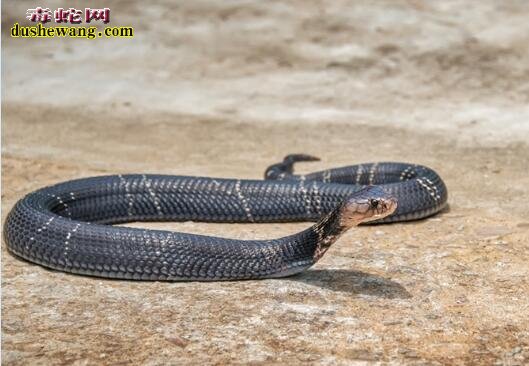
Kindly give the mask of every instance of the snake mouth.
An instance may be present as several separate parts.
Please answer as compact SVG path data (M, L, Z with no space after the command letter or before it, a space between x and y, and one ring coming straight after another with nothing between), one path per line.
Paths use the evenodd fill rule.
M398 202L396 198L389 195L383 190L377 187L367 187L367 188L348 198L343 205L341 220L341 224L346 227L356 226L360 224L385 218L395 212Z

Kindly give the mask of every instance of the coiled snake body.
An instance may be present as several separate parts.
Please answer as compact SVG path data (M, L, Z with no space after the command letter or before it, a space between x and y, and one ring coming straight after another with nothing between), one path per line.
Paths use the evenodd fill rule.
M302 175L293 175L293 163L317 159L306 155L289 155L283 161L268 168L264 180L243 180L161 175L116 175L73 180L37 190L18 201L7 217L4 227L4 237L10 252L29 261L51 268L67 272L112 278L151 280L224 280L282 277L301 272L315 263L344 231L365 221L390 222L420 219L438 212L446 205L447 191L444 183L434 171L423 166L400 163L378 163L357 165ZM239 240L158 230L149 230L109 225L135 221L169 221L256 222L317 221L313 226L296 234L273 240Z

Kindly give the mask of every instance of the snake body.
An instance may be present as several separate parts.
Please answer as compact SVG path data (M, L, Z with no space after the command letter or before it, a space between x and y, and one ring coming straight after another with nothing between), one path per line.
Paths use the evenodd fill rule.
M303 271L315 263L338 237L350 227L366 221L390 222L420 219L439 212L447 203L447 188L437 173L424 166L401 163L373 163L356 165L301 175L293 174L293 163L317 159L306 155L289 155L280 163L270 166L265 173L265 180L245 180L163 175L114 175L73 180L40 189L25 196L11 209L4 226L4 236L9 251L17 256L46 267L72 273L111 278L150 280L226 280L283 277ZM261 222L317 221L314 225L303 231L283 238L267 240L239 240L158 230L149 230L110 225L136 221L169 221Z

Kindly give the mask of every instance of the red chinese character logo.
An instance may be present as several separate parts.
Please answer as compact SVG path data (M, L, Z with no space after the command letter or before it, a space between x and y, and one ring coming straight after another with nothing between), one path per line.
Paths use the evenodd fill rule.
M36 7L38 8L32 9L28 9L26 18L32 21L33 22L41 22L43 23L50 22L52 17L52 13L50 9L48 8Z
M69 22L73 24L77 24L82 22L82 16L83 14L82 10L78 10L73 8L70 8L69 11Z
M65 10L62 8L58 8L58 9L54 11L54 16L55 22L60 23L64 23L68 22L69 10Z
M85 23L90 23L92 19L93 20L99 20L103 21L103 23L107 24L110 20L110 8L98 9L85 8Z
M82 22L82 17L83 13L82 10L78 10L74 8L69 8L71 9L66 10L63 8L58 8L54 13L54 18L57 23L67 23L78 24Z

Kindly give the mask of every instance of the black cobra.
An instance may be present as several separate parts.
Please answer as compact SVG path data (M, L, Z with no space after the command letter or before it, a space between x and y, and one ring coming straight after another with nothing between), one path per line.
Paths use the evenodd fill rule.
M293 163L317 159L306 155L289 155L283 161L268 168L264 180L243 180L161 175L114 175L73 180L40 189L19 200L6 218L4 235L9 251L15 255L47 267L67 272L111 278L147 280L224 280L282 277L303 271L315 263L338 237L350 227L365 222L390 222L420 219L438 212L447 204L447 191L444 183L434 171L424 166L399 163L377 163L356 165L303 175L293 175ZM317 221L313 226L296 234L273 240L239 240L158 230L149 230L109 225L137 221L169 221L260 222Z

